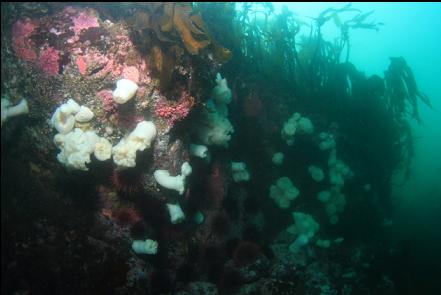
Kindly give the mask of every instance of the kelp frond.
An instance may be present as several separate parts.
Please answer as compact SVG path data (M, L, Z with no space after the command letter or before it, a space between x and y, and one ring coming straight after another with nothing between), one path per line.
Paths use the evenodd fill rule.
M421 119L419 115L418 104L418 99L421 99L428 107L433 108L433 107L428 97L419 90L412 71L403 57L391 57L389 67L387 71L385 71L385 78L387 93L387 97L389 101L389 106L397 117L401 116L406 113L406 103L410 105L412 117L421 123Z

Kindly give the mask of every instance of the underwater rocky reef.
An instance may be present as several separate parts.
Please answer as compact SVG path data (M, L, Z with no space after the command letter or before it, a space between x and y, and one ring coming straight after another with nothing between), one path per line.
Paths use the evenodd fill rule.
M410 67L402 57L392 57L384 75L367 76L350 63L350 33L360 29L381 30L382 24L370 20L371 12L362 12L349 5L324 11L308 24L299 21L290 10L275 13L270 4L242 4L240 11L235 3L2 3L1 50L1 178L2 294L335 294L429 294L431 287L411 278L415 271L404 248L394 248L386 233L391 214L391 178L396 170L407 171L414 149L409 120L420 121L417 100L430 105L429 98L419 90ZM354 17L340 24L341 36L335 43L324 39L320 27L348 12ZM309 27L310 36L299 35L301 26Z

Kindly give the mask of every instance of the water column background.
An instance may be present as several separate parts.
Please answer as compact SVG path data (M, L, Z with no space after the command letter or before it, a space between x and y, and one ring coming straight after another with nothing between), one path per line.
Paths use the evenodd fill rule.
M385 23L379 31L358 29L350 31L351 45L350 60L359 70L363 71L368 75L376 74L382 76L389 64L389 57L404 57L413 71L420 90L429 96L434 107L433 111L425 105L419 102L423 125L412 122L414 133L416 137L416 152L412 165L412 170L410 179L403 183L402 177L398 171L393 184L395 205L395 215L390 226L390 235L394 241L398 242L406 241L422 255L418 258L427 261L432 261L434 257L441 257L441 240L439 233L441 225L441 56L440 52L441 42L441 3L353 3L352 7L366 12L374 10L369 20ZM330 7L340 8L348 3L327 2L329 3L273 3L277 12L285 5L305 22L309 22L321 12ZM324 25L322 32L327 40L332 40L339 35L339 30L331 20ZM309 33L306 28L303 33ZM342 20L346 20L343 13ZM346 14L351 17L350 13Z

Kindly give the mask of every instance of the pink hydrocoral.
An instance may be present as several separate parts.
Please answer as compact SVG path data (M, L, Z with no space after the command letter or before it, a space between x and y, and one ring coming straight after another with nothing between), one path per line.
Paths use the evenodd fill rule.
M117 107L116 104L113 99L113 95L112 90L105 89L100 91L96 94L103 102L104 110L108 113L114 113L117 111Z
M187 93L188 92L183 92L179 100L175 103L168 102L162 98L156 103L155 110L156 115L165 119L169 126L173 126L176 122L185 118L188 114L194 103L194 98Z
M77 56L76 63L78 67L80 73L84 76L91 76L94 78L101 78L107 75L108 73L113 71L113 61L99 51L98 50L89 48L87 49L85 54ZM89 72L96 72L92 75L89 75Z
M145 61L134 48L136 48L129 36L129 32L122 32L122 34L114 37L114 44L111 50L108 50L107 57L112 62L110 71L114 79L127 78L139 84L147 84L151 82L148 67ZM128 64L129 56L131 61Z
M126 79L132 80L134 82L138 84L139 83L140 75L138 70L137 67L133 66L127 66L123 68L122 77Z
M78 67L80 74L84 76L85 75L87 74L87 65L83 57L82 56L78 56L76 60L76 63Z
M74 25L73 29L76 36L78 36L81 32L83 30L95 27L99 27L98 18L92 15L87 12L80 12L77 16L72 18Z
M14 51L17 57L24 60L29 61L34 61L37 59L37 55L34 49L35 43L30 37L34 34L38 24L34 21L28 18L24 20L19 20L15 22L12 29L13 37L12 41Z
M122 112L117 115L118 123L119 124L124 128L130 129L134 129L138 123L144 120L144 118L142 115L138 115L130 113L124 112Z
M15 38L24 38L31 37L37 27L37 23L28 18L24 20L18 20L18 21L14 23L12 30L14 39Z
M117 36L111 35L110 39L106 42L106 50L100 50L95 46L88 46L92 43L85 41L82 45L77 43L71 51L72 55L76 55L76 65L82 75L86 78L102 79L108 77L112 79L119 79L124 78L129 79L140 85L151 83L151 79L146 61L142 58L130 38L128 31L122 29ZM86 11L78 12L70 16L75 20L85 17L85 15L93 16L92 12ZM66 42L72 44L79 40L79 35L76 35ZM92 23L97 26L97 21ZM81 45L81 49L77 46Z
M47 47L42 50L41 50L38 62L39 66L41 67L44 72L50 76L54 76L58 74L59 70L60 64L59 65L60 58L59 54L60 52L52 47Z
M94 73L94 77L98 78L102 78L104 77L111 72L113 73L114 68L115 70L114 64L115 64L113 60L108 60L104 67L105 68L103 68L95 74Z
M112 90L106 89L100 91L95 95L102 100L104 109L108 115L114 115L120 125L129 129L133 129L137 123L143 121L145 117L138 115L134 114L125 112L120 112L117 105L113 99L113 94Z
M64 13L71 15L76 13L77 11L76 9L71 6L66 6L63 10Z
M32 41L33 40L20 38L18 39L13 40L13 48L17 57L24 60L29 61L35 61L37 57L35 50L31 48L35 45Z

